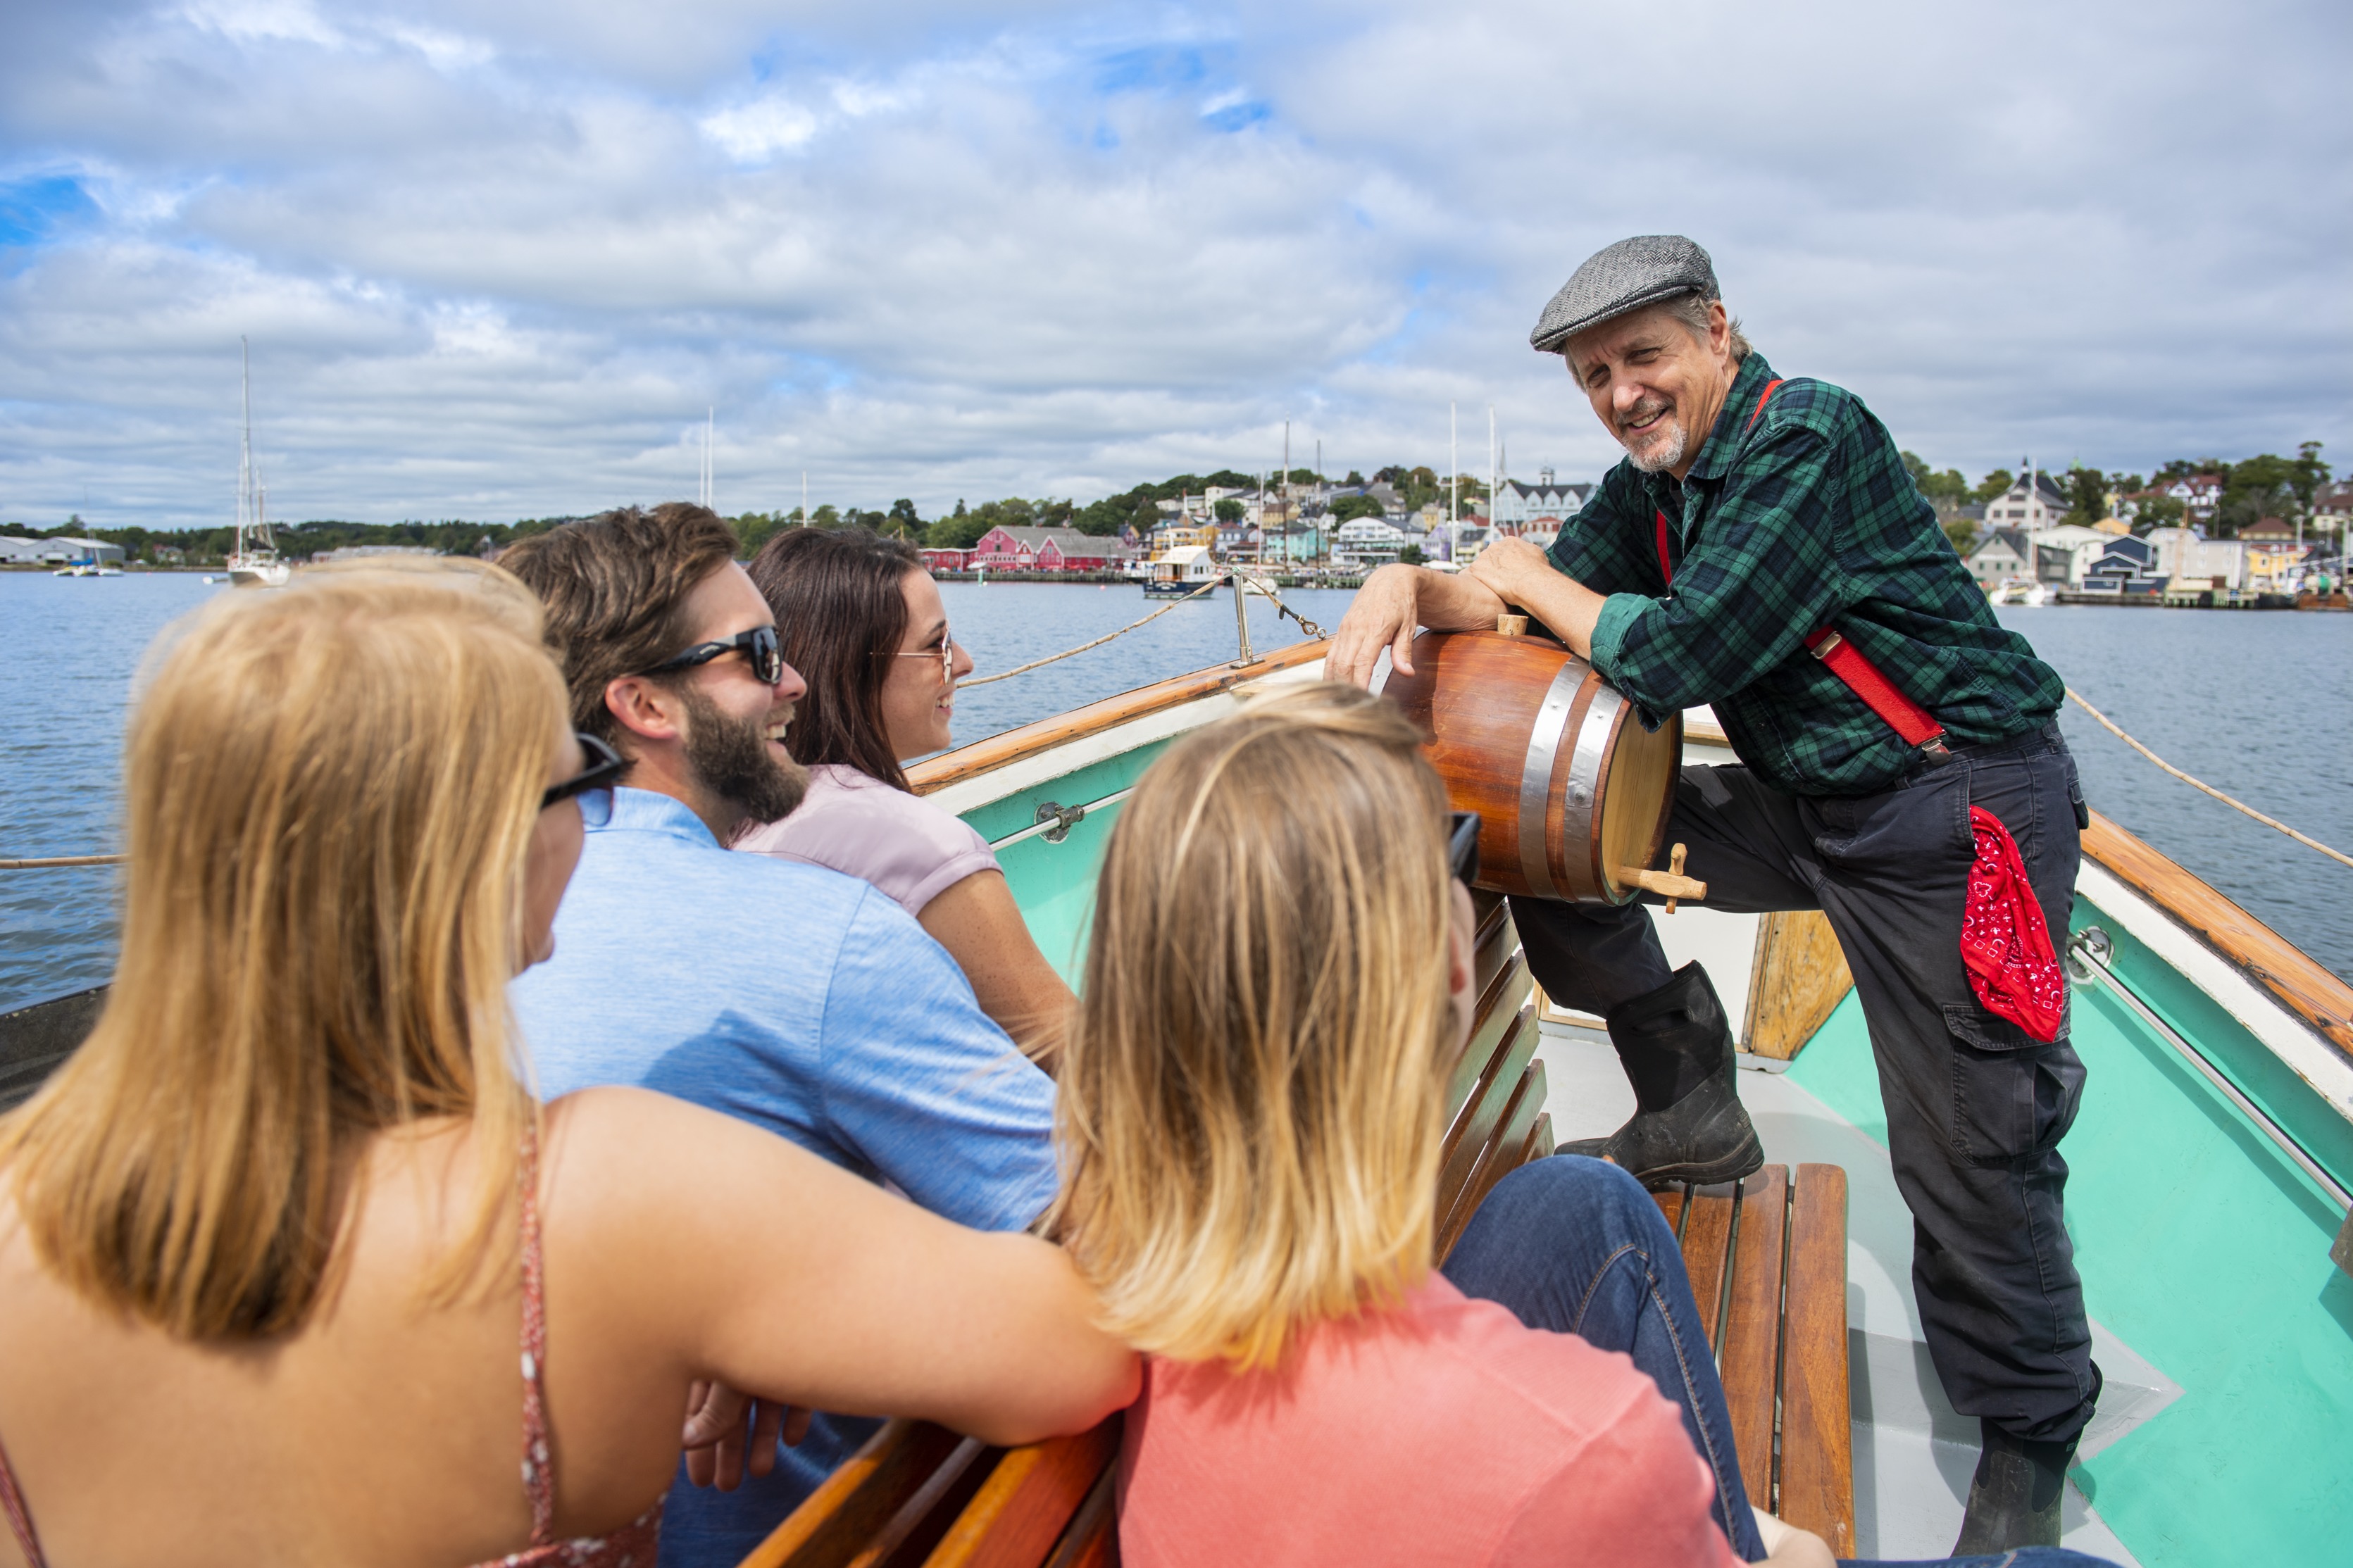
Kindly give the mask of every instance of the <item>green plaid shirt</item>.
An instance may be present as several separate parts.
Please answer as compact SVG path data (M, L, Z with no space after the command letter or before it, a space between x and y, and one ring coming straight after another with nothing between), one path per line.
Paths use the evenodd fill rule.
M1773 371L1753 352L1741 365L1722 412L1684 480L1618 463L1548 552L1557 569L1608 597L1593 636L1594 666L1637 704L1647 725L1683 707L1711 704L1738 755L1777 789L1802 795L1859 795L1888 788L1919 761L1919 755L1802 645L1805 636L1831 625L1947 729L1951 745L2002 741L2046 722L2063 699L2063 683L2020 636L2002 628L1904 468L1889 433L1851 392L1816 380L1785 381L1749 423ZM1666 515L1672 587L1662 580L1655 518Z

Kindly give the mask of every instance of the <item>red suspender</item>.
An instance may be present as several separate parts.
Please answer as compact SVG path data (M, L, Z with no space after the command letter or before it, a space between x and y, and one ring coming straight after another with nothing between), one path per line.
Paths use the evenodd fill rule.
M1805 647L1906 742L1938 761L1949 754L1943 742L1944 727L1896 687L1873 662L1832 627L1827 625L1804 638ZM1656 512L1656 544L1663 580L1672 584L1668 518L1662 510ZM1784 382L1775 378L1763 388L1744 430L1753 429L1768 399Z
M1921 748L1930 757L1942 760L1948 754L1942 740L1946 732L1942 725L1899 689L1865 656L1832 627L1825 626L1804 638L1807 648L1909 745Z

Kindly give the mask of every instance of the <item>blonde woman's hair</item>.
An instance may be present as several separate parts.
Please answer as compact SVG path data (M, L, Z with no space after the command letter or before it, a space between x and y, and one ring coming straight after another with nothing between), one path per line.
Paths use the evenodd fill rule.
M522 868L550 760L563 732L566 697L532 595L508 574L469 561L302 572L283 590L227 593L175 626L151 652L125 748L126 863L121 958L95 1032L37 1096L0 1122L0 1158L38 1257L79 1294L190 1340L259 1337L300 1327L325 1288L361 1146L369 1134L429 1115L472 1118L480 1176L470 1226L427 1284L445 1294L461 1290L511 1231L519 1146L536 1110L511 1059L505 986L521 961Z
M1240 1369L1276 1365L1297 1332L1319 1321L1395 1302L1429 1271L1442 1130L1440 1046L1449 1028L1449 891L1442 785L1419 752L1420 737L1393 707L1345 685L1292 688L1180 740L1145 773L1113 829L1100 879L1080 1011L1060 1076L1056 1115L1066 1183L1053 1219L1077 1264L1102 1296L1105 1326L1144 1351L1186 1360L1224 1359Z

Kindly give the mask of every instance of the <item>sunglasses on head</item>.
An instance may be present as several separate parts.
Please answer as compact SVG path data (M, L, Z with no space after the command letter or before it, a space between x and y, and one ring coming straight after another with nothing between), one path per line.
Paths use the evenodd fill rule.
M754 676L764 684L775 686L783 679L784 664L777 628L772 625L749 629L730 638L698 644L640 673L656 674L703 665L739 648L744 651Z
M1448 814L1448 848L1450 866L1452 877L1468 886L1475 884L1479 872L1478 839L1481 819L1476 812L1454 811Z
M626 769L626 763L608 743L595 735L580 732L575 736L588 763L580 773L548 787L543 794L542 810L582 795L613 786Z

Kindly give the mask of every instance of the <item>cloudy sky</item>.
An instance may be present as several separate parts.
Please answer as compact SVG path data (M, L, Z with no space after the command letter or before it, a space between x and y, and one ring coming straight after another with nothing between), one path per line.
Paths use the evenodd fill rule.
M2021 459L2130 468L2325 441L2341 473L2353 458L2353 8L2334 3L1684 4L1671 7L1505 0L1260 5L757 0L192 0L0 4L0 522L221 523L234 509L238 337L252 342L255 437L278 517L513 519L693 495L705 409L715 409L717 500L728 511L818 501L938 509L1001 493L1093 497L1180 470L1274 466L1288 417L1294 463L1447 462L1451 401L1465 468L1484 471L1492 405L1515 475L1595 479L1616 448L1525 334L1547 296L1590 250L1632 232L1684 231L1712 249L1730 302L1777 369L1856 388L1910 448L1971 475Z

